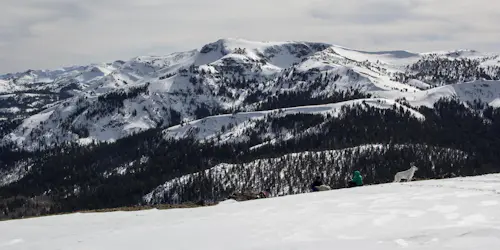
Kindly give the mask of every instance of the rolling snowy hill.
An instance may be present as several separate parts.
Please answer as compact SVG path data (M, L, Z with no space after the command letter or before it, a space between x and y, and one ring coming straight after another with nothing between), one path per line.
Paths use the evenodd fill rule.
M221 39L196 50L175 53L165 56L143 56L124 61L109 63L70 67L54 70L32 70L0 76L0 119L19 119L24 121L2 125L3 143L31 150L49 147L67 142L76 142L87 144L93 141L114 141L151 128L165 128L209 116L245 111L267 110L315 104L324 104L367 97L349 94L355 91L374 97L393 100L405 98L411 106L431 106L441 97L455 97L464 102L477 99L496 107L500 105L499 97L500 64L498 55L484 54L474 51L459 51L424 53L401 51L366 52L323 43L303 42L256 42L239 39ZM344 99L337 99L338 91L344 91ZM294 96L302 97L301 101L293 102Z
M455 98L464 102L470 103L479 100L488 105L496 108L500 107L500 81L477 80L477 81L468 82L453 84L437 87L416 93L406 95L404 94L400 96L404 98L413 106L422 106L432 107L433 104L441 98Z
M259 249L314 249L318 250L335 249L384 249L489 249L500 244L500 196L500 175L486 175L474 177L378 185L316 193L312 193L237 203L228 201L212 207L203 208L102 213L79 213L38 218L0 222L0 247L11 250L34 249L112 249L133 250L146 247L150 249L204 249L208 250Z

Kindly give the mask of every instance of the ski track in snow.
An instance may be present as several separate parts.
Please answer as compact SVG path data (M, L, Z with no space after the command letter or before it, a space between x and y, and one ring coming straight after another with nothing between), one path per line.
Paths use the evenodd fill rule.
M80 213L0 222L0 248L12 250L36 249L40 250L57 249L70 250L87 249L100 250L109 249L134 250L142 248L188 250L196 249L215 250L268 250L311 249L320 250L343 249L365 249L382 250L403 249L492 249L500 243L500 174L473 177L387 184L296 195L243 202L227 201L216 206L200 208L101 213ZM461 193L472 192L477 194L464 199Z

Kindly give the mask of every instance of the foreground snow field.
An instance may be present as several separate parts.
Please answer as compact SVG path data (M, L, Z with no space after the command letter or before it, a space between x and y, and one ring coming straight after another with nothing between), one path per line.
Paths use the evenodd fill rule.
M363 187L305 194L244 202L225 202L216 206L190 209L156 210L125 212L76 214L0 222L0 249L35 249L39 250L58 249L84 250L115 249L123 250L152 249L173 249L234 250L253 249L257 250L324 249L385 249L493 249L500 244L500 175L486 175L474 177L367 186Z

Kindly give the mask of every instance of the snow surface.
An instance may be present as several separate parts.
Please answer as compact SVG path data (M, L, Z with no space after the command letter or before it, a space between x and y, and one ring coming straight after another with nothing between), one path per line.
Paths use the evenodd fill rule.
M472 102L475 100L481 100L491 106L496 108L500 107L500 81L477 80L479 81L465 82L466 83L453 84L442 86L415 93L401 94L401 97L405 97L412 106L422 106L433 107L433 104L443 97L456 98L465 102Z
M355 50L348 48L337 46L335 46L335 52L345 57L353 59L359 61L369 61L374 62L378 61L383 63L395 65L405 65L413 63L419 60L422 54L402 50L388 51L378 51L372 52Z
M316 250L349 249L393 250L398 249L495 249L500 243L500 174L462 178L395 183L296 195L243 202L228 201L216 206L200 208L101 213L80 213L0 222L0 248L12 250L32 249L45 250L111 249L130 250L144 249L209 250L267 250L312 249Z
M8 83L10 82L0 79L0 93L11 91L12 86Z
M407 84L414 87L421 89L427 89L431 87L432 86L428 84L419 80L413 79L411 79Z

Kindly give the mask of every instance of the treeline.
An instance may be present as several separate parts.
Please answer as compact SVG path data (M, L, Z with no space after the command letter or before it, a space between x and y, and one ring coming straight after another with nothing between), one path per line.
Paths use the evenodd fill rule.
M294 154L290 154L276 158L259 159L248 163L234 164L221 164L214 168L191 175L174 179L154 190L144 201L150 204L173 203L180 203L188 201L200 201L217 202L227 197L234 192L257 192L269 189L273 195L277 196L309 192L311 183L315 176L323 176L325 183L333 188L346 188L354 170L360 170L366 184L384 183L393 181L393 177L396 172L406 170L413 164L419 167L416 178L441 178L465 175L472 175L475 170L469 166L474 165L473 156L462 151L432 146L414 144L400 145L387 144L383 145L375 145L371 144L352 148L330 151L305 152Z
M314 96L313 93L312 88L307 90L298 92L292 91L282 92L275 95L269 96L257 105L256 111L270 110L283 108L303 106L312 105L319 105L323 104L336 103L345 101L366 98L370 98L371 95L362 92L356 89L340 90L330 93L327 95L320 95ZM250 100L253 102L256 100Z
M449 84L454 84L460 82L466 82L480 79L493 80L500 80L500 67L496 66L489 66L485 67L481 66L481 59L475 59L464 58L456 59L451 59L440 57L434 55L430 55L421 59L412 65L408 66L405 73L395 73L393 76L393 80L400 82L406 83L411 79L417 79L437 86Z
M441 147L458 149L478 156L483 164L500 163L500 138L496 135L500 134L500 109L486 108L480 111L470 109L454 100L443 99L435 104L433 109L422 107L416 110L425 116L425 120L419 120L407 110L394 107L389 110L381 109L367 105L361 105L350 107L344 106L339 117L321 118L308 115L298 116L290 116L272 121L266 121L272 124L284 120L287 125L304 123L305 119L315 119L315 129L302 134L298 133L290 140L281 140L273 144L266 144L255 150L259 153L271 156L291 152L300 152L313 149L323 150L332 149L339 149L366 144L380 143L389 144L404 144L408 143L432 145ZM323 122L316 121L324 118Z
M86 115L87 118L93 117L97 115L101 115L110 113L117 109L122 108L125 100L130 99L137 97L140 93L146 93L150 84L149 82L143 86L131 87L125 90L122 89L105 94L98 97L98 103L100 107L88 112Z

